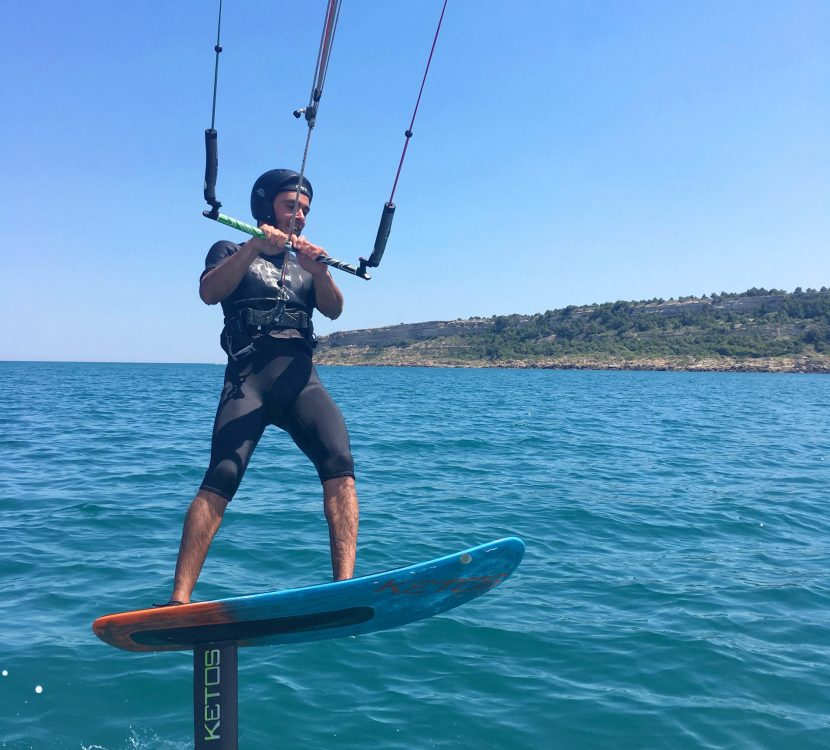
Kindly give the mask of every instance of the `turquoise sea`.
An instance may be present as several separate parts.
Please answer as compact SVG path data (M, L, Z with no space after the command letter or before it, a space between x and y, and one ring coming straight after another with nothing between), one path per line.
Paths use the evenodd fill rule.
M449 613L393 631L341 640L239 651L240 748L381 750L459 749L816 749L830 747L830 377L800 375L351 368L324 367L320 374L347 417L358 467L362 518L357 574L403 566L514 533L525 540L528 553L514 577L482 598ZM140 750L188 748L192 743L191 658L188 653L132 654L111 649L94 638L89 625L99 614L144 606L168 595L184 511L204 472L222 366L0 362L0 749ZM211 551L195 596L198 600L322 582L329 576L327 536L315 472L284 434L267 433Z

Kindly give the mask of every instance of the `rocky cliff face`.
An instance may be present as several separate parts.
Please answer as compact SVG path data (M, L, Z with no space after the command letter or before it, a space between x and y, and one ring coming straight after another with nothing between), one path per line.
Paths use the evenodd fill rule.
M496 324L495 318L472 318L449 321L435 321L397 325L377 328L338 332L320 338L320 351L340 347L379 347L398 346L431 339L475 333L482 333L493 329ZM764 295L743 297L714 303L708 299L694 299L681 302L641 303L634 308L633 314L656 315L674 317L708 307L715 309L742 314L751 314L760 310L777 311L782 309L786 300L790 295ZM590 306L572 308L572 316L589 315L594 308ZM518 321L529 320L531 316L512 316Z
M830 320L826 312L830 291L803 294L750 295L726 299L690 298L680 301L628 302L567 308L535 316L509 316L423 322L335 333L321 338L315 358L319 364L451 367L486 367L588 369L703 370L830 372L830 356L822 346ZM568 343L559 353L543 345L558 340L558 331L538 325L554 313L558 320L586 319L587 344L568 349ZM670 319L660 326L617 325L621 319L642 317L661 316ZM524 352L499 345L505 333L533 345ZM800 300L816 309L802 317L802 305L788 306L786 316L768 315L785 309L788 301ZM525 340L516 330L539 331ZM718 345L703 346L706 336L714 336ZM807 324L815 328L813 340L805 336ZM696 315L707 308L721 315ZM786 346L787 338L805 344ZM783 340L783 346L770 345Z
M494 325L494 319L472 318L471 319L450 321L435 321L391 326L379 328L358 330L333 333L320 339L320 352L325 349L348 346L365 347L384 347L410 343L435 338L482 332L491 329Z
M715 303L707 299L695 299L683 302L646 303L637 309L637 313L650 314L659 314L671 317L677 316L689 311L700 310L707 307L719 310L744 314L751 314L763 309L770 312L780 311L783 307L788 295L767 295L763 296L744 297Z

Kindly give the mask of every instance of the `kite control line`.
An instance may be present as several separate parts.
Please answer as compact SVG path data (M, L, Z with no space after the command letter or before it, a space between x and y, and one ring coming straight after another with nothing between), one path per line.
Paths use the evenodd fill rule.
M390 234L395 211L394 196L405 158L410 139L413 135L413 127L440 31L448 0L444 0L441 12L419 91L409 127L405 132L405 141L389 200L384 205L372 254L368 260L361 257L359 270L365 271L366 267L377 267L381 260Z
M215 220L219 215L219 209L222 204L217 199L215 193L218 171L217 132L215 128L216 100L217 96L219 56L222 51L220 39L221 30L222 0L220 0L217 30L217 40L214 48L216 53L215 62L213 96L211 123L210 128L205 130L206 162L204 184L204 199L211 207L210 211L205 211L204 215Z

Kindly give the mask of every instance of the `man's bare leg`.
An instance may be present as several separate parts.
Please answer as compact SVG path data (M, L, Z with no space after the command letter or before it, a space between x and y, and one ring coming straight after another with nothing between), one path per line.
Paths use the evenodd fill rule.
M183 532L176 566L174 584L171 600L186 603L190 602L191 595L203 566L210 545L221 523L228 501L218 494L205 490L200 490L192 502L185 517Z
M324 500L324 511L328 523L333 577L335 581L350 579L354 573L359 516L358 503L354 479L350 477L339 477L323 482Z

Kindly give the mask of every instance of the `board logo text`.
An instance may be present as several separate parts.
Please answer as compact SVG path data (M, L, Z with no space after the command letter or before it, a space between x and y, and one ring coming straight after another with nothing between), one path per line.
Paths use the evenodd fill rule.
M221 694L221 676L220 649L207 649L204 656L204 741L220 740L221 708L219 699Z

